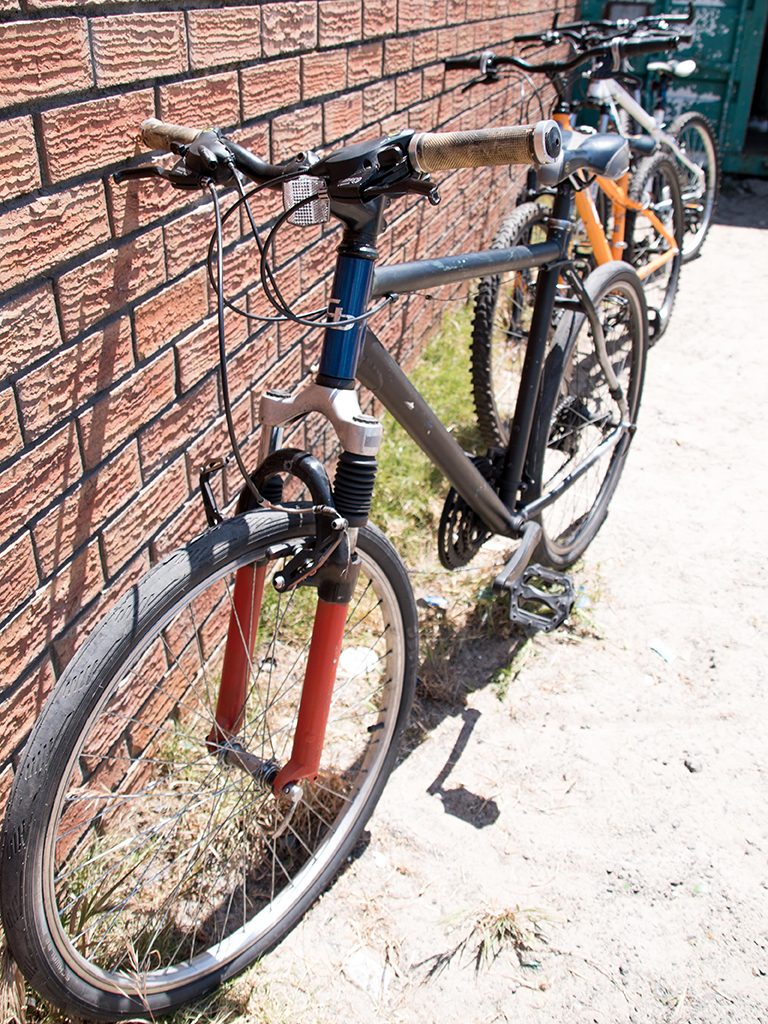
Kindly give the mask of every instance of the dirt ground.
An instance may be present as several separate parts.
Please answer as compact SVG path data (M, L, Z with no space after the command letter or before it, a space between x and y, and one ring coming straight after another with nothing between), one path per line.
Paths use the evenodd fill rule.
M764 617L768 505L765 415L768 385L768 199L742 188L724 197L702 259L684 268L678 303L668 334L651 353L637 439L606 524L576 575L582 606L572 628L521 646L503 628L462 641L437 621L426 628L452 655L442 674L444 691L418 702L410 751L395 772L370 825L367 847L286 941L236 986L248 1021L357 1022L598 1022L608 1024L755 1024L768 1021L768 691L766 687ZM441 577L413 577L419 593L441 593ZM501 925L508 926L499 957L492 956Z

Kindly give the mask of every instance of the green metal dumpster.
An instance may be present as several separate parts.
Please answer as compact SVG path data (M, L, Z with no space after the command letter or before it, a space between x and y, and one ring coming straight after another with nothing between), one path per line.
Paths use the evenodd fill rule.
M685 110L696 109L706 115L716 127L721 150L723 169L730 173L768 176L768 59L766 55L766 26L768 22L768 0L695 0L694 40L691 46L677 51L680 58L693 57L697 63L697 71L694 76L670 87L667 97L669 119ZM644 2L617 2L613 0L582 0L582 13L585 18L618 17L632 18L646 14L683 12L688 8L685 0L648 0ZM641 62L633 62L633 66L641 70Z

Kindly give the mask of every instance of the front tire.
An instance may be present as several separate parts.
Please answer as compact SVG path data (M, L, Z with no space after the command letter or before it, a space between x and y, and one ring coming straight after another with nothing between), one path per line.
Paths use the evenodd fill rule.
M668 130L689 159L703 169L705 178L703 191L696 178L681 162L676 162L680 182L685 218L685 232L683 240L683 263L688 262L699 256L712 222L720 190L720 173L719 152L713 127L706 117L696 112L689 112L677 117Z
M684 233L684 215L677 169L666 152L659 152L641 161L631 179L629 193L632 199L654 212L675 239L679 253L647 276L643 274L657 258L669 251L670 244L641 212L628 211L626 223L627 259L641 276L651 320L651 344L655 343L667 328L676 298L682 261L682 248Z
M225 522L164 560L142 579L100 623L64 673L31 736L12 791L2 841L2 915L10 950L33 987L68 1014L98 1020L155 1017L202 995L248 965L281 940L333 878L354 847L392 769L413 694L417 657L417 615L407 574L390 544L371 526L359 530L360 577L350 607L318 779L302 784L304 794L282 835L277 832L287 810L253 771L222 757L222 746L210 742L223 649L231 614L234 573L263 565L270 575L314 539L314 515L308 512L254 511ZM317 594L310 585L280 595L267 582L250 670L246 711L235 738L250 757L286 762L290 749Z

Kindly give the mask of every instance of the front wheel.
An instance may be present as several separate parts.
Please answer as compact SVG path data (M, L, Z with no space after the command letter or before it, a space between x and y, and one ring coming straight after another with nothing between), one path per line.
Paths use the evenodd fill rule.
M684 233L684 215L677 169L667 153L659 152L641 161L631 179L629 193L631 198L653 214L669 235L669 240L649 218L640 212L628 211L626 221L627 259L638 272L642 280L650 318L652 343L658 340L667 328L677 294L682 257L682 248ZM678 249L677 254L670 257L669 252Z
M154 567L103 620L64 673L31 736L12 791L2 842L2 913L9 947L31 985L68 1014L98 1020L154 1017L202 995L261 956L286 934L333 878L354 847L390 773L413 693L417 655L417 613L406 573L391 545L371 526L359 531L360 576L349 610L319 774L291 811L286 797L275 798L263 766L284 764L290 754L317 596L311 585L280 594L269 582L285 563L313 542L314 516L308 512L255 511L223 523ZM254 624L238 611L260 605L256 638L248 662L246 707L231 736L219 741L215 714L227 636L246 636ZM241 604L234 588L243 582L264 598Z
M688 262L699 255L712 221L719 193L720 183L719 153L713 127L707 118L697 112L688 112L678 117L671 125L669 131L687 158L704 172L704 183L681 162L677 161L685 218L685 232L683 242L683 262Z
M590 323L584 311L569 312L560 321L545 366L542 387L531 439L529 471L533 498L554 492L585 465L589 466L541 512L542 537L533 559L562 571L581 556L602 525L617 485L635 429L643 382L647 347L647 313L642 287L635 271L623 262L610 262L591 273L584 285L595 307L604 335L607 360L619 383L625 402L625 407L612 391L596 347Z

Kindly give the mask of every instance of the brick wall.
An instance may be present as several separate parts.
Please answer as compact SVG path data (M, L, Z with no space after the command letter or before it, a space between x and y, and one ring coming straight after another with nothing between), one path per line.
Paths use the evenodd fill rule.
M115 187L110 173L137 155L136 128L147 116L230 129L234 139L273 159L407 126L425 129L469 127L515 120L520 88L506 83L462 93L465 72L446 78L439 57L503 46L517 33L548 21L555 6L571 10L568 0L319 0L202 6L207 1L135 3L64 0L0 0L0 144L4 165L0 181L0 689L0 807L12 780L13 762L49 689L90 627L156 558L202 530L204 523L197 487L197 468L206 458L228 450L217 368L215 309L203 262L212 223L210 201L150 181ZM441 178L443 205L436 211L415 199L394 204L381 255L391 261L486 244L520 179L506 171L457 173ZM255 452L255 399L264 381L294 385L316 360L320 336L287 325L253 331L244 319L228 314L229 368L237 428L247 455ZM279 249L282 288L306 308L326 302L336 232L292 231ZM402 361L413 358L446 307L416 297L400 304L373 325ZM254 244L235 217L228 227L227 289L253 312L269 312L255 283ZM264 223L278 210L273 196L255 207ZM235 475L222 482L221 501L231 501L239 486Z

